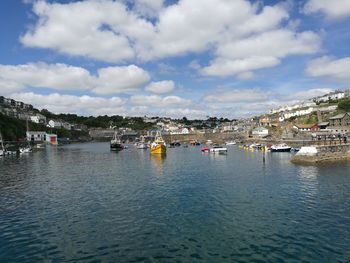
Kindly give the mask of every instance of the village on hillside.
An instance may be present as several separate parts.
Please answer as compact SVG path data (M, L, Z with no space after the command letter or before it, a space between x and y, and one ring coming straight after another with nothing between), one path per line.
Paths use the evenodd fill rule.
M110 139L116 130L122 135L131 140L141 135L153 136L158 129L164 135L191 135L228 133L245 138L253 138L271 140L310 140L322 135L339 134L350 134L350 115L349 111L350 89L335 91L325 95L316 97L293 105L284 105L278 108L270 110L268 114L245 119L229 119L209 117L205 120L189 120L185 117L181 119L173 119L165 117L128 117L116 116L82 117L72 114L65 114L55 115L46 110L39 111L29 104L0 96L0 116L9 120L19 120L27 123L26 130L19 134L27 137L26 139L32 141L44 141L51 134L57 134L60 141L70 140L73 133L75 137L81 137L93 139ZM18 140L20 136L11 136L5 131L7 127L2 127L4 138L8 140ZM35 128L28 129L28 123L34 124L29 126Z

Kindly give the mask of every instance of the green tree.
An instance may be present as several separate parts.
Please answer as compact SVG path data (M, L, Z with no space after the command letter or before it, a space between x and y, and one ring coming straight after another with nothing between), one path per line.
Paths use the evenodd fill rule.
M348 99L341 101L338 105L338 109L344 111L349 112L350 110L350 99Z

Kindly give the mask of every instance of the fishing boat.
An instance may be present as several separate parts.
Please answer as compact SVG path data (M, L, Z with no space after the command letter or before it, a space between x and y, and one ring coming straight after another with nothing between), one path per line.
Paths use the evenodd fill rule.
M153 154L165 154L166 152L166 144L162 137L160 132L158 130L154 141L151 145L150 148L150 152Z
M139 149L147 149L148 147L147 143L145 142L145 138L144 136L140 136L140 141L136 143L136 148Z
M224 144L229 145L236 145L236 142L234 141L228 141Z
M110 149L113 151L119 151L125 148L124 147L124 146L121 140L121 136L116 133L118 132L115 132L113 138L110 143Z
M270 151L273 152L290 152L292 148L293 147L287 146L289 145L282 143L284 144L273 145L270 147Z
M220 146L220 145L215 144L210 148L210 152L213 153L227 153L227 148L225 147Z

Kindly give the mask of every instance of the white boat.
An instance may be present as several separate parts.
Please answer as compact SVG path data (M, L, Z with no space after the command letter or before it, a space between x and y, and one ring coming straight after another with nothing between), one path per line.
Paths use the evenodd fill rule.
M135 144L137 149L147 149L148 147L147 142L146 144L144 136L141 136L140 139L140 141Z
M19 149L19 153L21 154L25 153L29 153L32 152L32 148L28 145L29 146L21 147Z
M210 152L213 153L227 153L227 148L225 147L223 147L219 145L214 145L210 148Z
M273 145L271 146L270 151L273 152L290 152L292 148L293 147L288 146L287 144L283 143L284 144Z
M228 141L224 144L229 145L236 145L236 142L234 141Z

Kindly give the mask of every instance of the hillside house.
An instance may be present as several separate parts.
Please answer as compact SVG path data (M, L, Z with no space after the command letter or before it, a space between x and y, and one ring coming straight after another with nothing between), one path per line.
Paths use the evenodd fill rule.
M337 114L339 115L334 116L329 119L329 125L328 129L337 132L350 132L350 112L346 112L348 113Z
M310 132L310 131L312 132L319 131L319 127L318 124L296 124L292 127L298 131L305 132Z
M266 128L262 127L258 127L258 128L253 129L252 134L253 136L262 137L267 136L269 134L269 130Z
M46 132L38 131L27 131L26 134L27 141L32 142L45 142L46 140Z
M30 120L35 123L40 124L45 124L46 122L46 117L44 115L40 114L38 114L30 116Z

